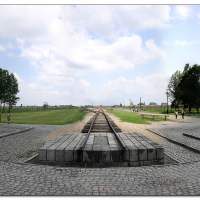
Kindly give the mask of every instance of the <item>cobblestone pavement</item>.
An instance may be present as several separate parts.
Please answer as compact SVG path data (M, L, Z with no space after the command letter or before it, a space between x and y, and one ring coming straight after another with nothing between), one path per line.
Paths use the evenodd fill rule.
M5 125L0 125L0 131L5 131L3 127L9 127L6 131L17 129L23 129L31 126L34 128L30 130L25 132L14 135L10 135L6 137L0 138L0 160L2 161L19 162L23 162L27 160L29 158L37 153L38 153L38 149L47 141L49 140L53 140L58 137L65 134L72 133L80 132L83 127L85 123L85 121L87 121L91 114L88 114L83 120L72 124L68 124L63 126L49 125L17 125L13 124Z
M0 139L0 160L7 161L19 162L23 162L30 157L36 153L37 153L39 147L41 147L48 139L48 133L57 128L56 126L34 126L34 128L26 132L21 133L1 138Z
M188 164L162 166L114 168L67 168L44 166L28 165L0 162L0 195L200 195L200 162L196 162Z
M183 133L191 134L199 137L200 135L200 119L191 119L194 120L190 123L174 123L168 124L154 125L149 129L153 131L154 131L158 134L169 139L197 150L200 151L200 140L195 139L190 137L184 136Z
M0 195L74 195L200 195L200 155L175 144L171 143L165 139L146 130L146 126L138 126L134 124L123 123L118 121L117 123L122 130L128 132L138 132L148 137L154 141L163 145L165 149L166 154L170 155L171 158L175 159L180 163L176 164L155 166L131 167L90 168L70 167L61 167L42 165L26 164L22 163L27 156L22 156L22 160L17 156L19 152L27 152L32 144L38 145L48 138L47 129L51 132L54 128L56 134L56 127L45 127L38 129L33 129L38 132L29 132L15 135L0 139ZM16 161L21 161L21 163L13 163ZM58 135L63 134L61 130Z
M142 131L139 131L139 133L158 143L162 145L164 148L165 153L173 159L180 163L185 163L189 162L200 161L200 154L198 153L193 152L183 147L170 142L169 141L165 139L160 137L157 135L146 130Z

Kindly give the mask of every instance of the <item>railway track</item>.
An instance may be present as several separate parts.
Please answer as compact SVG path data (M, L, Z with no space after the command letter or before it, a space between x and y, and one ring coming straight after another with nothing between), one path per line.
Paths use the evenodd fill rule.
M90 133L112 133L114 136L118 141L121 146L122 149L124 149L124 147L119 138L117 134L117 132L121 132L121 129L113 122L111 118L106 115L103 111L98 111L84 127L82 130L83 133L87 133L88 134L87 138L89 137ZM87 141L85 141L84 145L86 145ZM84 146L83 147L84 149Z
M81 148L82 152L83 152L81 158L82 158L82 162L93 162L97 163L107 161L111 160L110 159L110 151L112 155L112 161L119 162L123 160L123 150L125 150L125 148L117 133L122 131L121 130L101 109L101 111L97 111L96 113L89 121L84 127L82 130L83 133L87 133L87 135L83 145Z
M98 132L121 132L121 130L104 112L97 112L87 123L82 130L83 133Z
M51 141L47 143L40 149L39 154L39 161L62 163L80 163L81 165L96 166L114 165L116 164L122 166L137 166L150 164L155 163L162 163L164 155L163 148L159 145L153 142L147 138L136 133L126 134L122 133L120 128L116 125L110 117L101 110L98 110L90 120L86 124L82 129L82 133L69 135L69 134L57 139L56 141Z

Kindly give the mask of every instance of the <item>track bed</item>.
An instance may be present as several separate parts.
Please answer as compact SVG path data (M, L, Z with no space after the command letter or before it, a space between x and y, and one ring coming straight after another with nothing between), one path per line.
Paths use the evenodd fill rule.
M156 164L163 163L164 159L164 149L159 145L153 142L145 137L135 133L130 134L122 133L119 127L104 113L99 111L95 114L83 128L82 133L74 134L69 134L61 137L54 141L51 141L45 144L39 151L39 160L41 161L63 163L80 163L86 165L112 165L119 164L125 166L136 166Z

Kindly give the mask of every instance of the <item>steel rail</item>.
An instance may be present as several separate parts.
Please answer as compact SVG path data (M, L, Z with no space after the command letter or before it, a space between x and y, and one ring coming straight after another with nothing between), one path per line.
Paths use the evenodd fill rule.
M87 135L83 144L81 148L81 150L84 149L84 148L86 145L88 139L90 135L90 133L93 127L94 123L96 119L99 114L99 113L98 111L95 115L93 120L88 131Z
M123 150L125 150L126 149L124 145L118 135L116 131L113 127L108 119L107 115L102 111L102 113L105 117L108 124L115 136L117 140L120 144Z

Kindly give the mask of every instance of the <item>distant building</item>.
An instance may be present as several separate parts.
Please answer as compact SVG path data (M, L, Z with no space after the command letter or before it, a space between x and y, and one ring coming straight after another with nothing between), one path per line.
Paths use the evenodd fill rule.
M157 103L155 102L151 102L150 101L149 106L157 106Z

